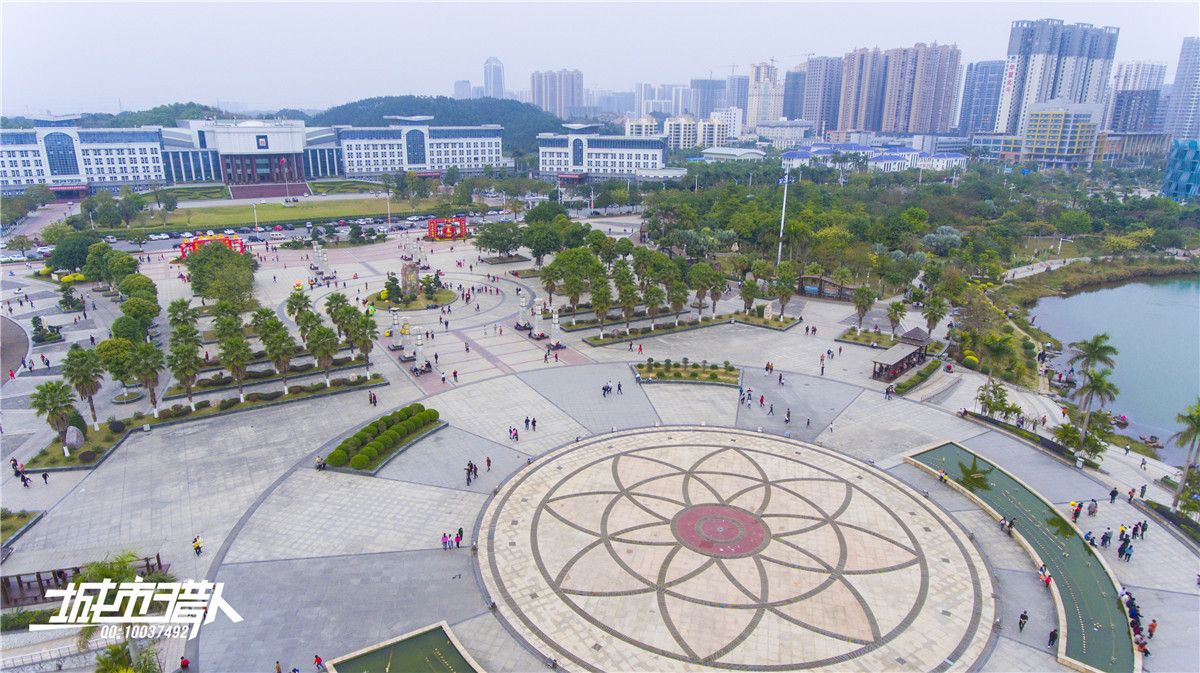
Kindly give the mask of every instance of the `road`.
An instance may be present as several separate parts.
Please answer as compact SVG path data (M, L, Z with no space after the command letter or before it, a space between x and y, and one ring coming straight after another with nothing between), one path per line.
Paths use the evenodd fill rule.
M32 213L20 223L4 231L4 239L8 241L10 237L22 234L32 239L37 238L44 227L52 223L59 221L72 214L79 212L79 205L75 203L56 202L42 207Z

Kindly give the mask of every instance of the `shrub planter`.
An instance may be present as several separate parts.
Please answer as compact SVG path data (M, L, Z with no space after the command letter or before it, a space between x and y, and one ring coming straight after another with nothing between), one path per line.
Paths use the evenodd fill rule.
M449 426L448 422L440 420L434 424L415 434L393 450L391 454L378 465L370 471L358 470L348 467L325 467L330 471L361 476L375 476L394 459L398 457L417 442Z
M145 393L138 390L132 390L134 391L122 392L112 397L111 400L114 404L121 404L119 405L130 404L145 398Z

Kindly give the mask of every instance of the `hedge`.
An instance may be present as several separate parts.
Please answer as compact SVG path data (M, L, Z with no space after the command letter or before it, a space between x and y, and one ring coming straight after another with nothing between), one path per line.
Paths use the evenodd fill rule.
M326 457L326 463L334 468L348 464L353 469L364 470L384 459L414 435L422 431L439 419L439 412L416 403L375 419L341 442Z
M934 359L923 367L911 377L896 384L895 389L896 393L902 395L926 380L936 372L941 364L940 360Z
M1195 541L1200 543L1200 524L1186 516L1171 510L1170 507L1154 501L1146 500L1145 504L1184 533Z

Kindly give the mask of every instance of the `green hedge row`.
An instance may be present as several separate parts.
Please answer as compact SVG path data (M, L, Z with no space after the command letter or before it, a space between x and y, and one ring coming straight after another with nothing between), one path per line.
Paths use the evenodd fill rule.
M353 469L362 470L384 458L410 438L438 420L439 414L436 410L426 409L420 404L415 403L399 410L383 416L368 424L350 437L342 441L326 458L327 465L339 467L349 464Z
M936 372L941 364L940 360L934 359L923 367L910 378L896 384L895 389L896 393L902 395L926 380Z

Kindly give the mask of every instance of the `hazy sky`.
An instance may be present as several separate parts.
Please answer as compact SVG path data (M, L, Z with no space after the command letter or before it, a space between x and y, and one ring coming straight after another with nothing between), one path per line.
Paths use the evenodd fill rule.
M810 54L837 55L861 46L897 47L920 41L959 44L965 62L1004 57L1011 20L1047 18L1120 27L1117 60L1150 60L1168 63L1168 82L1173 77L1182 37L1200 32L1200 2L1080 2L812 3L554 2L544 3L262 2L258 3L188 2L4 2L0 3L2 26L2 107L5 114L138 109L175 101L234 101L252 109L321 108L370 96L414 93L450 95L454 79L468 79L482 85L482 63L494 54L505 64L506 89L528 89L531 70L569 67L583 70L585 87L630 90L635 82L686 83L691 77L728 76L734 63L744 75L750 63L775 58L784 70Z

